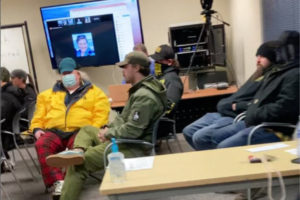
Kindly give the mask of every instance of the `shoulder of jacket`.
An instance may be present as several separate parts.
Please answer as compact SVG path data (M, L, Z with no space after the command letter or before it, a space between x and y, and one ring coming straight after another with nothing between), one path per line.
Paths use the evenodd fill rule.
M154 95L152 90L149 88L145 86L140 87L137 91L136 89L136 92L133 94L131 94L135 97L142 97L144 98L145 96L151 98L152 98L153 94Z
M105 94L103 90L97 86L93 84L92 84L88 91L88 92L92 92L97 93Z
M50 88L48 89L43 91L39 93L39 96L45 96L50 94L54 92L52 88Z

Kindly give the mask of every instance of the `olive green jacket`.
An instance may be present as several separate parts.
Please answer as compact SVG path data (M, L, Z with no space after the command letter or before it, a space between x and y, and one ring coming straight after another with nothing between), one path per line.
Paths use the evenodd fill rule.
M164 86L157 80L151 76L147 76L142 80L131 87L129 91L129 97L128 101L123 110L121 114L117 116L113 122L108 125L108 131L105 136L109 139L113 137L117 138L134 139L138 139L145 140L151 142L153 129L154 125L156 121L165 111L167 107L167 103L166 90Z

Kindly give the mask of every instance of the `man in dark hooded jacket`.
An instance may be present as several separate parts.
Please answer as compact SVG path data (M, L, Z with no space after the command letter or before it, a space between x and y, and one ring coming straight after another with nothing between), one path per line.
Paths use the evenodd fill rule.
M159 139L167 136L173 132L173 123L167 119L175 119L175 111L179 101L180 101L183 93L183 84L179 76L178 77L179 71L179 64L175 58L174 50L168 45L164 44L157 47L154 53L150 56L155 62L155 76L159 81L165 85L167 93L167 96L170 106L165 116L166 120L161 119L157 133L157 138Z
M261 86L254 97L246 112L246 117L244 121L239 122L231 127L236 130L230 134L223 130L219 130L214 134L219 134L225 136L224 140L219 141L217 148L222 148L246 145L248 137L254 126L264 122L282 122L296 124L298 120L299 112L299 33L295 31L286 31L281 36L279 40L279 48L276 49L277 53L277 62L279 63L268 68ZM273 142L277 142L291 136L293 130L287 129L277 128L261 128L256 131L251 140L251 144L255 144Z
M276 58L274 48L267 43L263 43L258 49L256 54L257 58L257 69L254 73L244 85L235 93L229 97L222 99L217 105L217 113L208 113L183 129L183 133L186 140L194 149L198 150L202 150L211 149L215 148L217 144L212 138L214 135L215 131L222 128L232 124L235 117L239 114L247 110L249 102L253 99L253 97L260 86L261 86L263 77L265 73L263 69L263 65L269 66L274 63ZM268 60L268 62L264 64L261 60Z

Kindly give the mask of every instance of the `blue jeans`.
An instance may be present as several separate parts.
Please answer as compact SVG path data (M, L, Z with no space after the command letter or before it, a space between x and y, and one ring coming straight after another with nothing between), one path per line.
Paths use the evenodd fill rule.
M183 134L186 140L194 149L198 150L202 150L211 149L216 147L216 145L211 143L211 137L214 131L217 129L221 128L230 124L232 124L233 120L233 118L229 117L224 117L219 113L207 113L202 117L191 124L187 126L183 129Z
M247 143L248 137L251 131L254 127L255 126L251 126L242 130L220 142L217 146L217 148L225 148L239 146L247 145ZM261 128L259 129L258 129L252 137L251 142L251 144L257 144L266 143L277 142L281 141L275 134L267 129Z
M240 121L236 123L232 123L215 130L214 131L212 134L211 138L211 142L217 147L218 144L224 140L234 135L240 131L246 128L245 122L244 121Z

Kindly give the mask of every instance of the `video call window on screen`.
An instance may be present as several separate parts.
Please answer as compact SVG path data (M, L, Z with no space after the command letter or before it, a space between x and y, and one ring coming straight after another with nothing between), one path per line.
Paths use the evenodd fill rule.
M55 54L60 56L55 59L60 59L66 57L74 57L80 67L86 65L92 66L101 65L108 65L119 61L119 57L118 53L117 42L114 26L113 15L107 15L93 16L89 18L84 17L82 18L69 18L56 20L47 22L47 26L49 30L50 37L56 39L52 41L52 49ZM57 64L60 60L56 60ZM85 32L88 30L90 32Z
M58 64L63 57L70 57L74 58L80 67L87 66L92 66L111 65L124 59L126 54L132 51L134 45L143 42L139 10L138 0L99 0L45 7L40 8L50 57L52 65L52 68L56 69Z

